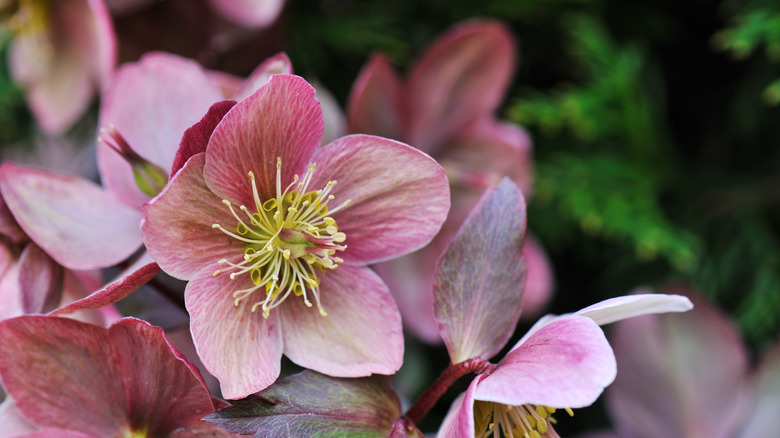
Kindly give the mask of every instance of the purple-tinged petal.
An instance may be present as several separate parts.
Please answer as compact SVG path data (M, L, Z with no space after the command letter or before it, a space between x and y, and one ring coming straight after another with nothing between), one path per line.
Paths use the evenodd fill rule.
M754 383L757 391L756 401L746 423L740 429L739 438L768 437L777 433L777 415L780 410L780 343L776 343L762 361L757 372Z
M352 88L347 106L347 115L349 122L349 132L376 135L399 140L404 140L405 134L402 130L401 122L399 118L402 94L401 85L392 66L382 54L373 55L361 71Z
M343 137L317 151L313 160L317 165L312 184L317 188L325 187L327 180L337 181L330 193L336 198L329 205L332 210L348 200L350 204L332 214L338 225L340 231L345 233L347 249L339 255L348 263L372 263L399 256L417 249L428 243L440 228L446 217L449 207L449 186L443 169L427 155L405 144L379 137L358 134Z
M167 438L240 438L239 434L229 432L220 426L204 421L198 421L192 425L180 428L169 434Z
M5 245L0 244L0 270L3 270L0 274L0 306L0 320L6 319L24 314L22 300L21 292L19 284L19 266L16 255Z
M65 272L63 267L58 264L39 247L33 243L29 243L23 250L19 260L19 283L22 299L23 312L27 314L44 313L56 308L62 299Z
M281 190L291 182L295 174L302 175L315 150L319 147L324 127L324 119L319 103L315 98L315 90L302 78L292 75L273 75L267 84L232 108L213 132L206 154L206 165L204 169L204 179L212 191L236 204L254 206L251 182L248 173L253 171L261 202L276 196L277 159L281 158Z
M196 154L205 152L212 133L224 116L236 103L234 100L227 100L213 104L209 109L205 116L197 123L186 130L181 140L179 148L176 152L170 175L173 176L183 167L187 160Z
M437 144L455 134L467 123L491 114L500 104L514 68L516 50L514 41L508 30L498 22L484 21L473 21L459 25L444 35L429 48L411 70L406 91L408 122L407 141L414 146L433 153Z
M615 325L611 338L619 369L615 383L607 390L607 400L616 430L623 436L674 436L720 438L734 437L745 416L748 360L747 353L736 329L725 316L704 301L695 299L695 309L684 315L650 315L623 321Z
M159 266L154 262L150 262L113 282L83 298L54 311L49 315L56 316L62 316L79 310L100 308L101 307L112 304L126 297L153 278L160 270Z
M2 197L2 193L0 193L0 236L4 237L12 243L20 243L29 239L26 234L19 225L5 202L4 198Z
M614 380L617 370L612 350L601 329L590 319L572 315L559 318L538 330L523 343L512 350L500 361L493 373L483 379L477 388L475 398L515 406L526 404L542 405L557 408L588 406L596 400L606 386Z
M243 301L237 308L234 304L233 291L253 286L251 281L244 281L249 277L241 276L231 281L228 275L213 276L209 269L199 272L188 284L185 293L186 306L191 318L190 327L198 354L207 370L220 380L223 397L230 399L239 399L266 388L276 380L280 372L283 343L278 315L273 311L266 320L261 312L250 312L252 302Z
M221 92L196 62L165 53L152 53L144 56L139 62L126 64L117 71L102 98L99 126L107 128L113 125L138 155L165 170L171 169L179 143L185 130L200 120L213 103L223 100ZM150 197L142 193L135 182L130 164L103 141L99 141L97 153L99 169L104 186L123 202L139 207Z
M552 298L552 294L555 282L551 264L540 244L531 234L526 234L526 238L523 247L523 257L526 262L527 269L525 285L525 289L523 297L523 311L521 318L527 318L530 316L537 317Z
M438 438L458 438L472 436L475 430L474 415L474 404L477 385L485 376L481 375L473 379L466 391L456 398L445 417L436 436Z
M238 90L233 94L227 95L227 97L236 101L240 101L252 94L264 85L270 80L271 75L278 74L293 74L292 64L289 58L285 53L281 52L265 60L245 79Z
M440 327L442 337L448 350L452 363L456 364L474 357L489 359L501 350L513 333L520 316L526 269L522 256L522 249L525 230L525 205L522 195L516 185L508 179L504 179L496 189L487 190L480 201L474 208L440 258L434 284L434 311Z
M219 202L219 198L206 187L202 172L206 154L199 154L188 160L183 168L173 177L160 194L144 206L144 218L141 225L144 241L149 253L165 272L179 279L187 280L191 278L200 270L208 266L213 266L213 270L217 269L217 261L223 258L234 259L242 256L244 248L238 240L231 238L212 226L216 223L236 223L226 206Z
M25 232L58 263L72 269L94 269L113 265L125 259L141 245L140 223L140 212L121 203L94 183L75 177L43 170L4 163L0 168L0 189L8 206Z
M285 355L298 365L333 376L344 377L359 377L374 374L393 374L400 368L403 358L403 336L400 315L387 288L378 276L367 267L341 265L335 270L320 275L320 287L321 303L328 316L321 316L315 307L307 308L301 299L292 296L279 308Z
M625 296L608 299L575 312L576 315L584 316L594 320L598 325L604 325L625 319L648 314L675 312L685 312L693 308L693 303L685 296L675 295L645 293Z
M19 412L16 408L12 399L7 397L0 405L0 424L2 424L2 430L0 430L0 438L10 438L24 436L37 430L35 426L29 423Z
M210 4L224 17L242 26L252 28L263 28L268 26L274 22L279 15L285 2L284 0L209 0Z

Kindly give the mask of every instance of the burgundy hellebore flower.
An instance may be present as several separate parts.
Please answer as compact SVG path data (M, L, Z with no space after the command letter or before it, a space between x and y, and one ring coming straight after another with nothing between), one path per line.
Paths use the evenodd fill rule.
M349 132L375 134L405 142L431 155L445 168L451 184L452 207L447 220L432 243L418 252L376 267L395 296L407 327L422 339L431 342L440 342L437 322L433 316L433 297L431 290L437 260L485 189L497 185L503 176L511 177L528 199L531 185L530 139L525 131L516 125L497 121L494 115L508 87L515 62L516 45L508 30L501 24L491 21L470 21L456 26L437 40L413 65L406 81L402 83L386 58L380 55L372 57L356 80L349 98L347 113ZM539 312L551 296L553 278L549 262L539 244L528 236L523 249L527 270L524 304L527 316Z
M282 352L298 365L340 378L395 373L402 363L403 340L400 315L383 281L365 265L409 252L427 243L442 225L449 207L449 189L443 169L430 157L400 142L367 135L346 136L320 148L324 120L312 87L297 75L275 75L259 90L230 109L200 145L182 142L182 150L205 151L194 153L161 193L144 207L143 236L149 252L166 273L189 281L185 293L194 342L207 370L220 380L224 397L236 399L268 387L279 375Z

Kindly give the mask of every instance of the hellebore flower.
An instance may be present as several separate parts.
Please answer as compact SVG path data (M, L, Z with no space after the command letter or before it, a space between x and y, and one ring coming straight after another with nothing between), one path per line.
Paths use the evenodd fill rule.
M195 437L198 431L210 431L208 436L223 437L236 436L200 419L214 411L215 407L198 371L169 344L160 328L134 318L125 318L106 328L64 318L41 316L23 316L0 322L0 377L13 402L13 406L5 404L1 413L4 418L16 418L15 427L22 431L28 426L38 430L25 436L38 437L50 436L82 438L127 437ZM7 411L15 408L19 415Z
M556 422L551 416L558 409L565 409L569 415L573 415L571 409L588 406L596 400L606 386L614 380L617 370L614 354L599 325L648 313L688 311L692 304L687 298L679 296L646 294L613 298L588 307L573 314L543 317L511 350L491 371L477 376L462 395L454 402L439 432L439 437L491 436L549 438L558 436L551 425Z
M684 317L673 315L652 315L618 323L611 335L619 371L615 382L606 392L607 406L617 433L603 436L633 438L672 436L699 438L744 438L777 436L777 415L780 410L780 343L771 347L756 369L750 370L747 350L734 324L711 303L685 289L677 287L667 289L691 295L696 308Z
M439 342L438 328L433 315L433 299L431 289L436 261L484 190L495 185L505 176L511 177L528 197L531 184L530 140L526 132L516 125L496 121L494 114L507 89L515 63L515 41L504 26L493 21L472 21L458 25L437 40L411 68L407 81L402 83L385 57L377 55L370 59L355 82L348 102L347 115L350 132L375 134L405 142L431 155L445 168L451 184L452 206L448 219L431 244L417 252L391 262L376 266L376 270L385 280L396 298L406 326L427 342ZM533 239L526 239L524 251L528 274L526 279L525 308L527 314L536 313L545 305L552 291L553 278L549 262L539 244Z
M384 283L365 264L395 257L425 245L440 228L449 207L448 185L443 169L425 154L396 141L365 135L346 136L320 148L324 122L322 111L311 86L295 75L275 75L259 90L230 109L207 136L183 139L182 148L194 152L162 192L145 206L142 230L147 250L168 274L189 281L184 294L194 341L207 370L220 380L224 397L236 399L268 387L279 375L282 352L300 366L341 378L394 373L401 365L403 345L400 315Z
M9 53L10 72L14 80L24 89L29 107L43 131L49 134L61 134L75 122L86 109L94 93L101 90L108 80L116 62L116 40L108 11L102 0L30 0L5 0L0 7L0 25L13 35Z

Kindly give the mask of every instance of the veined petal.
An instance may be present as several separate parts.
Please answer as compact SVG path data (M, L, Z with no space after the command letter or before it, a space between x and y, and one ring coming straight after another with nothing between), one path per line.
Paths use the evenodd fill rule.
M446 217L449 207L449 187L443 170L433 159L408 145L384 138L366 135L350 135L337 140L317 151L313 160L317 165L313 184L317 187L324 186L329 179L337 181L331 192L334 197L332 206L337 206L349 200L350 204L332 214L341 232L345 232L347 249L340 255L346 262L368 264L388 259L416 250L429 242L440 228Z
M314 152L319 147L324 127L324 119L319 103L315 98L315 90L302 78L292 75L275 75L256 92L233 107L218 125L211 136L206 154L206 164L203 172L206 183L213 192L236 204L255 205L248 173L253 172L256 179L260 200L264 201L276 196L277 159L281 158L281 178L282 190L292 181L295 174L302 175Z
M405 136L399 119L402 94L401 85L393 68L385 57L379 53L372 56L363 68L355 81L350 94L347 106L349 125L349 132L376 135L399 140L405 140Z
M403 337L400 316L387 288L378 276L367 267L341 265L336 269L320 275L320 293L322 305L328 316L322 316L315 307L309 308L299 299L289 299L279 308L284 340L284 352L295 364L336 377L359 377L374 374L393 374L400 368L403 357Z
M202 172L206 154L199 154L192 157L185 165L170 181L160 194L144 206L144 218L141 225L144 241L150 254L165 272L177 278L186 280L192 278L199 270L210 267L211 272L217 269L217 261L224 258L234 260L241 257L244 249L240 242L211 227L216 223L234 223L235 220L217 196L206 187Z
M598 325L603 325L629 318L647 314L674 312L685 312L693 308L691 301L686 297L678 295L655 294L650 293L646 294L636 294L608 299L575 312L576 315L584 316L594 320Z
M58 264L39 247L33 243L29 243L23 250L19 260L19 283L22 299L24 314L44 313L54 309L58 306L62 298L63 292L65 272L64 268Z
M741 428L738 437L743 438L770 436L777 432L777 414L780 410L780 375L780 343L776 343L762 361L754 381L757 394L755 404L747 422Z
M512 37L504 26L494 21L471 21L455 27L434 43L411 69L406 90L408 121L408 136L405 140L417 147L435 154L434 148L443 140L453 135L467 123L492 113L500 104L514 68L516 48Z
M596 400L606 386L614 380L617 370L612 350L601 329L590 319L573 315L558 318L540 329L506 355L499 363L493 373L483 379L477 388L475 398L515 406L526 404L540 405L561 408L569 407L574 408L588 406Z
M445 417L436 436L438 438L454 438L469 437L474 435L475 428L474 419L474 404L477 385L485 377L481 375L473 379L466 391L456 398Z
M4 163L0 169L0 189L8 206L25 232L58 263L72 269L94 269L113 265L125 259L141 245L140 227L140 212L119 202L97 185L89 181L75 177L43 170Z
M293 70L291 62L288 56L282 52L271 57L262 62L243 82L235 93L227 96L229 98L238 101L242 100L252 94L268 82L273 74L293 74Z
M165 170L171 169L180 140L185 130L200 120L213 103L223 100L221 92L196 62L165 53L149 53L138 62L126 64L117 71L102 98L99 123L102 128L109 128L112 124L138 155ZM130 164L103 141L99 141L97 153L99 169L104 186L124 202L139 207L150 198L137 187Z
M211 270L206 269L198 273L187 285L185 292L185 303L191 318L190 327L198 354L207 370L220 380L223 396L228 399L239 399L266 388L276 380L280 373L283 344L277 312L272 311L266 320L261 311L251 312L252 302L242 301L237 308L234 304L233 291L252 286L247 276L240 276L231 281L227 275L213 276Z

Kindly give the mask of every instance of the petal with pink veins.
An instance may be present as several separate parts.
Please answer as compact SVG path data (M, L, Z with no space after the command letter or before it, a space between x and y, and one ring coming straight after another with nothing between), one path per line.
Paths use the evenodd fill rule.
M387 288L378 276L367 267L342 265L333 271L320 275L320 292L322 308L327 312L327 316L320 315L315 306L308 308L299 297L291 297L278 309L283 329L285 355L298 365L336 377L359 377L373 374L392 374L400 368L403 357L403 336L400 316L396 306Z
M437 438L454 438L465 437L473 435L475 430L474 417L474 412L475 392L480 381L484 378L484 374L473 379L466 391L459 396L452 404L442 423L437 434Z
M341 232L345 232L347 249L339 255L348 263L368 264L399 256L417 249L428 243L440 228L446 217L449 207L449 186L443 170L433 159L408 145L388 139L366 135L350 135L337 140L317 151L313 160L317 166L312 183L315 188L325 187L327 181L336 180L331 193L335 197L329 206ZM338 211L332 211L346 201L351 202Z
M347 106L349 125L349 132L375 135L402 140L405 136L400 119L402 97L401 84L393 68L382 54L373 55L361 71L352 88Z
M140 212L119 202L99 186L89 181L68 175L5 163L0 168L0 189L7 204L25 232L55 260L63 266L73 269L91 269L111 266L125 259L139 248L141 243L140 222Z
M267 319L263 318L262 311L251 312L251 295L238 305L234 305L233 291L253 286L246 275L232 280L227 275L213 276L211 270L202 270L188 284L185 291L186 306L191 318L190 325L194 343L205 368L220 380L223 396L228 399L239 399L266 388L276 380L280 372L283 345L280 323L277 313L272 311Z

